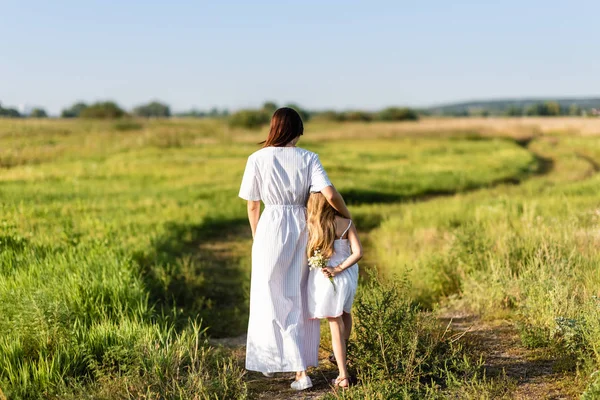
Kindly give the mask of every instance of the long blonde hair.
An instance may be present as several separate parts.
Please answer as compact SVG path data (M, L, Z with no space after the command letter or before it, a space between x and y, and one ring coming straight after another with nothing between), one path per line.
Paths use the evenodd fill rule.
M336 237L335 220L337 213L335 209L329 204L324 196L319 192L310 194L307 205L308 235L307 257L313 256L315 250L319 249L324 257L329 258L333 255L333 244Z

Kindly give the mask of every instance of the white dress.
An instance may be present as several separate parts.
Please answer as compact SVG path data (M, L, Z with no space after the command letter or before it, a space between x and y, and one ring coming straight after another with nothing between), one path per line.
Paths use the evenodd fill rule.
M319 318L336 317L341 316L343 312L350 313L352 304L355 296L358 284L358 264L354 264L335 276L334 277L335 288L329 279L318 269L314 269L310 270L307 290L309 314L310 318ZM336 266L340 264L351 255L351 249L349 239L342 239L350 227L351 222L340 238L334 241L334 252L327 266Z
M331 184L316 154L298 147L266 147L252 154L248 159L241 186L239 196L247 200L261 200L266 205L259 220L252 248L252 264L249 319L246 354L246 369L263 372L284 372L301 371L318 364L319 321L309 319L307 307L306 288L308 269L306 250L308 237L306 222L306 203L310 192L318 192Z

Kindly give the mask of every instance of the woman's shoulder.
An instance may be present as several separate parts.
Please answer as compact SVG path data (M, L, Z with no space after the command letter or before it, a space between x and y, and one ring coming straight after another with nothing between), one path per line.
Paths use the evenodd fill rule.
M315 153L309 150L299 147L295 147L296 151L301 154L309 158L317 157L319 156Z

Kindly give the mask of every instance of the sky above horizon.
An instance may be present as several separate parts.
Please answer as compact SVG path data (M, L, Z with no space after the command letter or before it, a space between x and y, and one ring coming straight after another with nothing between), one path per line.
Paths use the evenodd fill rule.
M23 1L0 0L0 103L5 106L44 106L52 115L77 101L114 100L126 109L157 98L169 104L174 111L215 107L234 109L257 106L270 99L280 104L294 102L310 109L375 109L391 105L417 107L465 100L532 97L580 97L600 95L600 53L597 48L600 31L600 1L508 0L501 2L431 0L426 2L373 1L304 1L300 6L290 1L181 1L161 2L153 0Z

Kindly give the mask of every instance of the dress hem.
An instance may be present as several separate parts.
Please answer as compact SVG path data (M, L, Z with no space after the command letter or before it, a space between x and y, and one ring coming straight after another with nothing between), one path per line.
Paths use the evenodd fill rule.
M249 371L265 373L277 373L298 372L305 371L309 368L312 367L316 367L319 365L317 364L312 364L312 363L303 368L299 368L297 369L291 368L272 370L266 369L268 370L264 370L252 367L245 367L246 370Z

